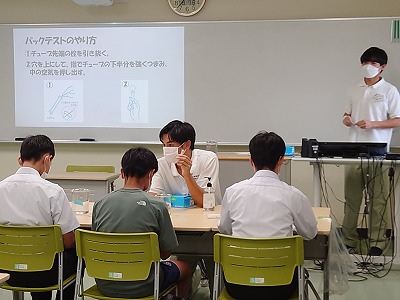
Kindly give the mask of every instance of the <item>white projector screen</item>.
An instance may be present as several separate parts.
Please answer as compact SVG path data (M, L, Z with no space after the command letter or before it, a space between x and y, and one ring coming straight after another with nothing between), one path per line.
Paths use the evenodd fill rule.
M363 79L359 60L361 53L371 46L381 47L388 53L389 61L382 76L389 82L400 88L400 43L392 40L393 21L399 18L364 18L356 19L295 20L226 22L136 23L112 24L0 24L0 140L11 140L31 134L45 134L55 140L78 140L86 137L108 142L157 142L160 128L173 119L183 119L195 126L197 142L216 140L220 144L246 144L260 130L273 131L281 135L287 144L300 144L303 137L326 141L346 141L348 136L347 128L341 124L348 88ZM396 130L393 135L392 146L400 146L400 133ZM152 66L138 67L142 62L158 62ZM63 76L65 65L74 75ZM53 57L61 54L75 57ZM13 34L16 38L14 47Z

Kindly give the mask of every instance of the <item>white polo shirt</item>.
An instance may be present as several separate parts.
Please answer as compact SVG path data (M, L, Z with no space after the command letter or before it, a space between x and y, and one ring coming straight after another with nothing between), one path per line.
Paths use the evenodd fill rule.
M366 85L364 81L350 88L348 94L348 101L344 111L348 114L350 114L354 124L355 123L362 120L381 121L390 119L400 117L400 97L397 88L381 78L377 83L371 86ZM377 128L363 129L357 126L352 125L349 129L349 140L353 142L384 142L388 144L388 150L390 145L393 128Z
M216 204L220 204L222 199L221 194L219 180L219 163L217 155L213 152L199 149L193 149L191 158L192 164L190 172L198 185L205 190L208 180L206 177L211 177L211 181L212 185L215 190L215 196ZM183 177L178 172L175 165L167 163L164 157L158 159L158 170L153 177L150 192L157 193L164 193L184 195L189 194L189 190Z
M281 181L276 173L266 170L260 170L255 173L253 177L235 184L227 188L222 202L221 215L219 226L219 231L222 233L240 237L260 238L289 236L293 235L293 225L295 225L297 232L305 239L311 239L315 237L318 231L317 226L317 222L308 199L304 194L294 187L287 184Z
M66 195L63 189L57 185L41 178L37 170L29 167L21 167L15 174L8 177L0 182L0 224L36 226L45 225L59 225L63 234L67 233L79 227L79 223L69 203Z

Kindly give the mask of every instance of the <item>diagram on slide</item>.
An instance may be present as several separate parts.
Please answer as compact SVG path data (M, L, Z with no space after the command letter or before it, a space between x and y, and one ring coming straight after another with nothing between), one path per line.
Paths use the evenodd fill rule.
M83 83L79 80L48 80L44 82L44 122L83 122Z
M134 124L139 123L148 123L148 80L121 80L121 123L130 123Z
M140 119L140 104L136 98L136 91L135 93L136 87L134 86L132 86L131 90L130 88L130 93L128 105L128 109L130 112L130 113L132 120L137 121L141 120Z

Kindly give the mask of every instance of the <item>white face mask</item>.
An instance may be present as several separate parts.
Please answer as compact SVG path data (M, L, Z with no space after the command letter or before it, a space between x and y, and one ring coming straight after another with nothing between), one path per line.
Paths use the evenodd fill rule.
M151 185L152 181L153 180L149 179L148 186L144 191L147 192L151 191L150 190Z
M166 160L169 164L173 164L177 163L178 152L178 148L180 147L163 147L163 153Z
M145 190L145 192L149 192L151 187L152 182L152 178L154 174L154 170L152 171L151 171L149 175L148 186Z
M40 176L42 177L40 178L47 179L48 175L48 174L45 170L46 170L46 166L45 159L43 163L44 163L44 170L43 172Z
M177 163L177 160L179 152L178 153L179 148L183 145L183 142L180 146L176 147L163 147L163 153L166 160L169 164L173 164ZM180 153L183 154L185 153L185 150L184 150Z
M379 68L369 64L367 64L362 66L363 73L365 78L372 78L378 75L380 71L380 69Z

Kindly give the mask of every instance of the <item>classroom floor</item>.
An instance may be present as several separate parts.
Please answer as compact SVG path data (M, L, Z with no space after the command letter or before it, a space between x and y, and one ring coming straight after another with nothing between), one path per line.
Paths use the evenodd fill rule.
M394 270L387 272L387 269L379 272L374 273L376 270L372 267L362 270L360 268L358 274L349 277L349 290L342 295L330 295L330 300L350 300L359 299L368 300L383 299L387 300L398 299L400 292L400 269L397 265ZM209 300L208 287L201 287L199 284L199 279L197 275L195 278L192 300ZM312 282L318 291L322 286L322 271L318 270L315 270L314 265L308 262L307 265ZM0 300L12 300L11 292L6 290L0 289ZM84 285L87 286L91 285L94 281L93 279L86 276L85 278ZM318 299L310 292L310 300ZM25 299L32 300L29 294L25 293ZM377 278L385 274L387 274L384 278ZM319 292L321 299L323 293ZM85 297L85 299L91 299L93 298Z

